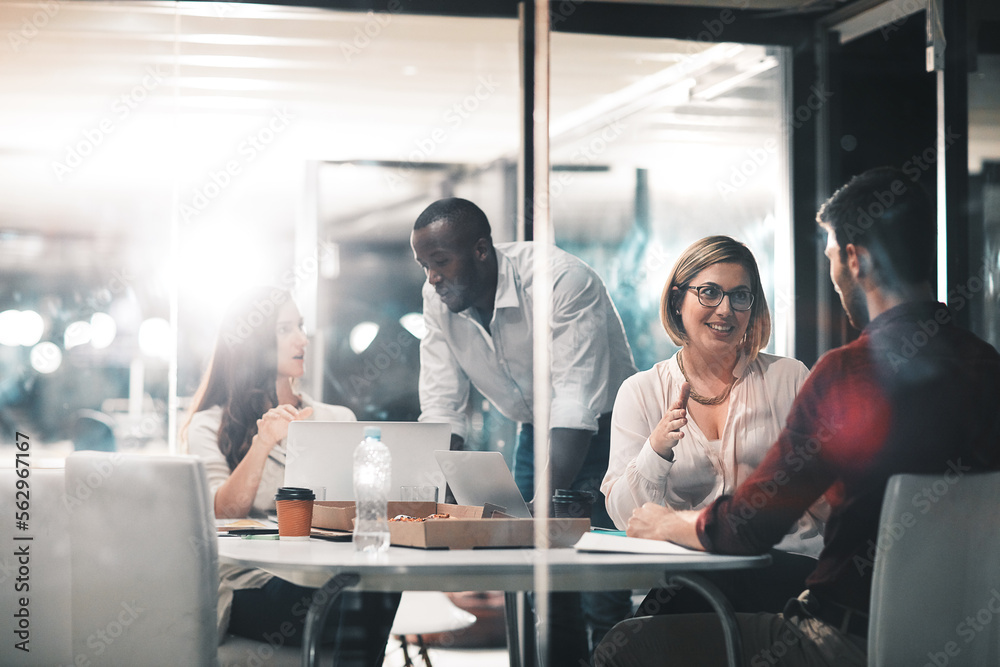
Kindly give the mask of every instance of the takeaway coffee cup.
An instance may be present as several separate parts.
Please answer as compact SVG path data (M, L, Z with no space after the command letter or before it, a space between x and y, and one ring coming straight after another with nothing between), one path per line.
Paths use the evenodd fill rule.
M596 495L590 491L582 491L563 489L557 489L554 493L552 499L552 512L554 518L585 518L590 519Z
M308 540L310 535L315 494L312 489L296 487L281 487L275 496L278 521L279 539L284 540Z

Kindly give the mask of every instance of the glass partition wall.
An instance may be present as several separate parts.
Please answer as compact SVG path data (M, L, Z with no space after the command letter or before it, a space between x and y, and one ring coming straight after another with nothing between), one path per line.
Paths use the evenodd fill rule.
M294 291L310 337L304 388L316 399L349 406L361 420L415 420L419 414L417 390L423 273L412 259L408 234L419 211L441 196L461 196L477 202L488 214L497 243L517 239L521 101L517 20L352 12L246 4L82 1L71 3L6 2L0 5L0 33L13 36L0 66L0 331L0 442L6 450L17 431L31 435L36 454L57 459L80 447L150 452L177 451L177 433L209 360L222 313L230 300L249 285L270 285ZM675 351L658 320L659 296L668 272L681 249L707 234L728 234L748 244L758 259L774 322L769 351L793 355L786 56L781 48L559 33L551 36L550 204L556 245L586 260L603 277L619 309L639 369L646 369ZM511 459L515 426L476 394L468 406L471 448L500 450Z

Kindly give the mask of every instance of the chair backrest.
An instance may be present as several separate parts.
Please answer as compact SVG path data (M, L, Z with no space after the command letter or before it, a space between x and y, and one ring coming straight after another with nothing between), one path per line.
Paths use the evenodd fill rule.
M950 667L1000 665L1000 472L970 473L957 466L945 475L896 475L890 479L883 503L874 569L869 630L869 666L930 665Z
M28 468L0 469L0 533L3 537L3 547L0 551L0 601L0 665L15 666L73 664L70 637L70 544L68 512L64 501L64 469L30 469L26 478L16 472ZM23 480L21 488L17 488L18 480Z
M90 664L131 666L138 665L215 665L218 642L217 619L218 558L211 502L202 464L196 457L94 452L71 453L66 462L66 488L72 546L72 628L74 657L86 656Z

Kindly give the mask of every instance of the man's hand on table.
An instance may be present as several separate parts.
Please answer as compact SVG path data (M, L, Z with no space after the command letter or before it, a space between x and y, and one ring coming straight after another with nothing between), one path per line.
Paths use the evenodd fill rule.
M665 506L654 503L648 502L633 511L633 515L628 521L626 534L631 537L668 541L696 550L704 550L697 536L696 523L699 511L677 511Z

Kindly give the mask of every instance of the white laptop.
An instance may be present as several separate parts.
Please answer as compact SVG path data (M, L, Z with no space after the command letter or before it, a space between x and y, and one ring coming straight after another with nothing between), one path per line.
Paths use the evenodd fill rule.
M388 446L391 456L391 476L389 500L399 500L401 486L415 486L432 485L438 487L440 500L444 498L445 479L433 455L436 450L450 447L450 425L446 423L418 422L383 422L303 421L290 423L286 444L285 478L284 485L310 488L325 487L326 501L354 500L353 481L353 455L356 447L363 440L365 426L376 426L380 428L382 442Z
M458 504L463 505L479 506L489 503L504 508L505 513L517 518L530 518L531 514L518 488L502 454L496 451L435 451L434 456Z

